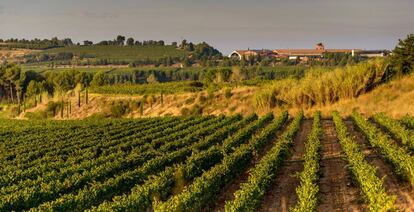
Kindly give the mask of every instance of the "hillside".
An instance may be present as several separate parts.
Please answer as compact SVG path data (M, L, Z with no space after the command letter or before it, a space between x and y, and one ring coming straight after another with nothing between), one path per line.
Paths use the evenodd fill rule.
M39 52L38 50L22 49L14 49L4 48L0 48L0 63L2 63L6 61L13 62L20 62L24 61L23 57L26 55L33 54Z
M100 46L96 45L92 46L78 46L74 45L60 48L55 48L43 51L40 53L52 54L67 53L69 52L78 57L83 57L99 59L118 60L124 60L129 61L151 59L158 59L168 57L172 57L172 58L185 56L187 52L180 50L173 46L120 46L116 45L104 46Z
M143 107L143 117L154 117L168 115L180 115L190 113L200 113L204 115L219 114L233 115L239 113L246 115L253 112L262 115L272 111L276 113L286 109L291 113L299 112L300 108L293 107L287 108L263 108L255 105L254 96L261 88L250 85L231 89L223 89L212 93L207 91L185 92L164 95L162 105L159 95L151 96L150 101L147 96L147 102L151 101L152 106L148 103ZM399 118L407 114L414 115L414 75L410 75L392 81L382 85L370 92L362 95L356 98L344 99L332 104L324 106L315 106L311 108L304 108L305 115L310 116L317 110L321 110L323 116L328 116L332 110L337 110L346 116L350 115L353 109L357 108L363 113L367 115L372 115L379 112L383 112L395 118ZM116 102L121 102L132 105L141 101L143 97L142 95L130 95L92 94L88 105L82 104L80 108L76 107L77 96L72 97L70 101L73 104L70 119L82 119L93 115L105 113L110 113L111 105ZM131 106L131 111L125 114L124 117L137 118L142 117L139 107L135 106ZM39 105L38 107L28 110L28 112L40 111L45 109L45 105ZM25 114L21 114L20 118L24 118ZM55 118L60 119L59 114Z
M337 110L341 112L341 114L350 115L355 107L356 108L363 113L367 115L372 115L379 112L384 112L393 117L400 117L406 114L414 115L414 76L412 73L411 75L395 80L380 86L371 92L362 95L357 98L352 99L342 100L334 104L328 106L315 108L308 111L322 110L326 114L333 110Z

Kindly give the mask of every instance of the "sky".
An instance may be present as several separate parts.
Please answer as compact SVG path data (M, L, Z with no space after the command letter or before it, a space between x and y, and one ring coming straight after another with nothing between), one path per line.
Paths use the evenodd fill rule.
M178 41L185 39L194 42L205 41L227 54L236 49L313 48L317 42L323 42L327 48L393 49L399 39L414 31L414 0L69 0L0 0L0 38L50 38L56 36L60 38L70 38L79 43L85 40L99 41L112 39L120 34L140 40L163 40L167 42Z

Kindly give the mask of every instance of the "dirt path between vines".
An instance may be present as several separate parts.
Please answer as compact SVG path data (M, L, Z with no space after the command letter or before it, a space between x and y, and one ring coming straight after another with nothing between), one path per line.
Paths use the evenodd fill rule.
M393 173L391 164L386 163L376 151L372 149L368 142L365 138L363 134L358 130L351 120L344 121L345 122L349 132L355 141L357 141L365 155L368 162L376 167L377 167L377 176L381 178L385 178L384 185L386 190L389 194L397 196L396 203L397 207L402 211L414 211L414 195L410 188L410 186Z
M300 130L297 134L294 143L293 148L291 148L291 154L284 163L281 168L278 172L275 179L274 183L269 190L263 199L258 211L287 211L296 204L297 198L295 189L299 184L299 180L294 174L303 170L303 156L305 152L305 145L308 136L311 131L313 120L309 120L311 119L302 121Z
M332 120L322 120L322 125L324 132L324 136L322 140L321 163L320 193L320 203L317 210L322 212L329 211L366 211L359 196L359 191L356 185L352 184L351 176L349 172L346 168L347 163L343 157L345 157L338 140L334 124Z
M224 187L222 192L215 203L207 210L204 211L224 211L225 203L227 201L235 200L234 199L234 194L240 187L242 183L247 181L249 176L249 170L254 167L260 160L274 145L277 140L277 139L286 129L289 124L290 124L291 120L288 120L275 135L275 139L271 142L270 142L266 145L264 147L260 152L260 153L253 158L249 167L228 185Z

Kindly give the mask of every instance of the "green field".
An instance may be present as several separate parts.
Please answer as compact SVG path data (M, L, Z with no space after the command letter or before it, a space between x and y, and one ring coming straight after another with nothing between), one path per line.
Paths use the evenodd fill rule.
M180 50L173 46L117 46L113 45L109 46L99 46L95 45L93 46L69 46L61 48L55 48L43 51L41 53L56 54L63 52L70 52L79 57L84 56L97 59L102 59L117 60L130 61L150 59L158 59L168 57L174 58L186 56L187 52Z

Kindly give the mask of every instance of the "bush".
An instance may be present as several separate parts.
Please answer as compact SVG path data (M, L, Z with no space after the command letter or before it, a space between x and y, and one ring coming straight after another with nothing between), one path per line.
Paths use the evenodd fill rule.
M49 102L48 102L45 110L43 111L46 113L46 117L55 117L62 108L62 104L61 102L57 102L51 101Z
M39 112L26 112L24 117L29 119L36 120L47 119L48 117L46 112L45 111L41 111Z
M208 101L207 97L202 94L200 94L199 99L198 99L200 104L202 104L206 103L207 99Z
M119 118L125 115L126 114L131 112L131 110L130 105L128 101L116 101L111 104L109 109L110 113L110 116L115 118Z
M228 100L229 99L232 97L232 90L229 88L228 87L225 91L225 96Z
M202 115L203 111L203 108L199 105L197 104L193 106L191 113L191 115Z
M186 105L191 104L195 102L195 98L193 97L189 97L189 98L185 100L185 104L188 104Z
M180 112L182 114L180 115L187 116L185 115L190 115L190 110L188 109L189 108L183 107Z
M198 104L194 105L191 109L184 107L182 108L180 112L182 113L180 114L184 116L195 115L202 115L203 111L203 108L199 105Z

